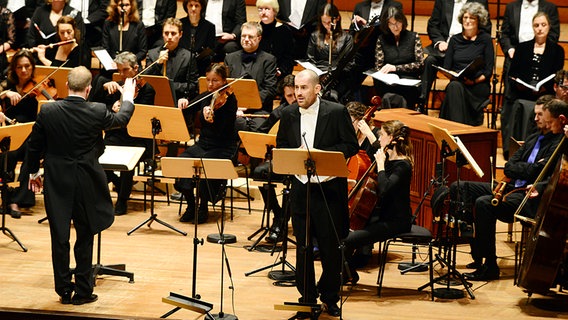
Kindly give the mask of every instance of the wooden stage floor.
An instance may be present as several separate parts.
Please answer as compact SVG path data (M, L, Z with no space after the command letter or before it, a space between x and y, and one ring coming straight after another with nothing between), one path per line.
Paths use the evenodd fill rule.
M144 226L129 236L125 233L149 217L149 212L143 212L142 201L130 201L128 215L117 217L111 228L102 234L102 264L125 263L128 271L135 272L135 283L129 283L125 277L102 276L97 279L95 293L100 296L97 302L81 306L61 305L53 288L48 223L38 224L37 220L44 216L43 198L38 194L38 204L18 221L7 216L6 224L30 251L25 252L5 235L0 235L0 319L4 309L13 309L52 313L65 312L88 315L97 314L102 318L126 319L147 318L158 318L174 307L161 301L171 292L192 296L192 274L194 226L178 222L177 203L168 206L160 202L155 205L159 218L187 232L189 236L183 236L155 222L150 228ZM430 299L429 287L422 293L415 289L428 281L428 272L399 274L396 262L410 260L407 247L404 252L390 253L388 268L386 272L382 297L377 297L377 256L376 249L370 265L360 271L361 280L355 288L344 287L346 299L343 309L343 319L475 319L568 318L568 305L565 294L553 299L535 294L527 305L527 296L520 288L513 286L514 243L505 243L505 233L499 233L497 246L502 279L498 281L473 283L474 300L467 297L455 300ZM225 246L232 273L232 281L225 273L223 311L247 320L274 319L286 319L293 315L292 311L275 311L273 305L296 301L299 295L294 287L277 287L267 276L268 269L246 277L244 273L278 262L278 256L256 251L250 252L242 247L253 244L246 238L260 227L262 202L258 199L253 202L254 211L250 214L245 210L236 210L234 220L226 224L226 232L237 236L237 243ZM202 300L213 304L213 313L219 313L221 286L221 246L206 242L198 248L196 292L201 296ZM200 239L218 231L215 221L218 214L210 218L207 224L199 225L197 232ZM181 310L168 317L172 319L197 319L203 316L190 310ZM460 246L457 262L460 271L469 261L468 246ZM287 260L295 264L295 251L292 245ZM499 223L498 230L506 230L506 225ZM247 202L239 201L237 206L245 207ZM323 313L320 319L334 319ZM436 264L435 272L445 272ZM423 254L418 259L425 259L427 255ZM32 315L28 319L40 319Z

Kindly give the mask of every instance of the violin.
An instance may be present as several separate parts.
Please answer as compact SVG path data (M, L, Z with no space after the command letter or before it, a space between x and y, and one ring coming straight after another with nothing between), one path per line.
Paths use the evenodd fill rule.
M210 113L204 113L205 120L212 123L214 120L214 112L218 109L225 105L229 96L233 94L234 92L233 88L229 86L225 86L222 90L215 91L213 94L210 105L211 111Z
M22 90L23 95L20 101L29 96L37 99L38 100L53 100L57 99L57 88L55 87L55 83L54 79L48 78L50 79L45 79L40 82L36 82L35 80L32 80L27 83Z

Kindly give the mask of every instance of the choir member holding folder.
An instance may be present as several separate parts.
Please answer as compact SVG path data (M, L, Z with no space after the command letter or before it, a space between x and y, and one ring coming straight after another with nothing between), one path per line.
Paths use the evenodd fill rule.
M480 56L484 63L470 75L450 82L446 88L446 95L441 107L440 118L446 119L470 125L481 125L483 121L483 109L489 101L490 87L490 79L493 71L494 59L494 50L491 36L480 28L489 22L489 15L484 6L476 2L471 2L464 5L458 15L458 20L462 25L463 29L462 33L452 36L448 45L444 61L444 69L458 71L463 69Z
M554 77L557 71L563 69L564 63L564 49L548 36L550 32L550 18L545 12L537 12L531 21L534 33L534 39L518 44L509 70L509 88L507 92L501 114L501 125L504 155L508 155L509 147L509 140L512 134L512 130L516 123L527 122L523 115L532 113L534 104L518 100L534 101L539 97L546 94L555 94L554 87Z
M376 62L375 66L379 73L378 78L383 75L395 75L399 78L406 79L404 78L418 79L421 75L424 63L424 59L422 45L419 35L415 32L407 31L407 19L401 10L396 7L389 7L380 23L381 33L377 41L376 50ZM404 97L407 107L414 109L419 93L419 88L415 85L404 85L405 82L399 81L389 84L390 81L381 81L374 77L375 87L380 96L384 98L384 93L392 93ZM392 99L395 101L400 99Z

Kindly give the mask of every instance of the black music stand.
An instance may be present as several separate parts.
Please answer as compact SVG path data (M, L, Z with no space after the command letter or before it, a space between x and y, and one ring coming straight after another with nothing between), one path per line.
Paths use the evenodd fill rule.
M175 305L177 307L161 317L165 318L182 308L185 308L208 315L209 319L237 319L232 315L223 313L223 293L224 265L226 252L224 246L227 243L235 243L237 238L233 235L224 235L224 205L222 205L221 220L221 229L219 234L212 234L207 237L208 242L218 243L222 245L221 263L221 305L219 314L212 315L208 312L212 309L212 304L207 303L199 300L200 296L196 294L197 246L199 244L203 245L203 239L197 239L197 215L195 215L194 228L193 278L192 289L192 298L186 297L171 292L169 297L161 299L163 302ZM180 178L190 178L194 179L196 194L195 211L196 213L199 205L199 182L202 174L206 179L236 179L238 176L231 161L227 159L184 158L180 157L164 157L162 160L162 169L164 176ZM193 172L186 170L190 167L194 168ZM180 306L180 300L186 303Z
M252 157L263 159L267 159L269 163L268 183L263 184L263 188L265 188L267 193L267 199L265 203L260 228L247 237L248 240L252 240L256 235L260 234L257 240L248 249L248 251L253 251L259 243L270 231L270 212L271 208L270 204L271 194L274 191L272 187L272 150L276 145L276 135L242 131L239 131L239 136L248 155Z
M464 291L450 287L452 280L457 278L464 287L471 299L476 299L469 283L467 283L462 274L456 270L457 243L456 239L461 236L459 234L462 223L456 216L455 212L449 212L449 220L447 226L450 230L446 231L447 237L445 241L446 249L449 253L445 258L438 254L435 255L437 261L448 267L447 273L438 277L432 279L426 284L418 288L419 291L440 281L445 281L446 287L433 289L432 296L445 299L455 299L464 298ZM442 159L447 159L455 162L457 169L457 187L458 193L456 201L459 203L460 199L459 192L460 172L462 167L469 164L479 177L484 176L483 172L460 139L451 135L448 130L431 124L428 124L441 152ZM432 269L430 273L432 276Z
M17 243L25 253L28 249L24 246L10 229L6 227L6 215L9 209L8 197L7 164L8 152L19 148L29 135L35 122L31 122L29 123L17 124L9 126L0 127L0 152L3 156L2 171L1 175L2 180L0 188L2 203L2 224L0 229L3 233Z
M123 171L132 171L145 151L145 148L141 147L117 146L105 146L105 152L99 158L99 162L104 170ZM96 285L96 279L97 275L105 275L120 276L129 278L129 283L134 283L134 273L126 271L126 265L124 264L102 265L100 261L101 257L101 232L99 232L97 238L97 261L93 266L93 285Z
M129 231L128 230L127 235L131 234L145 224L150 227L151 223L155 221L185 236L187 233L159 219L154 211L155 186L160 180L155 177L156 163L156 143L157 139L180 141L189 141L190 137L181 110L176 108L162 107L136 104L134 112L129 122L127 127L129 135L133 137L152 139L153 143L152 157L150 171L150 175L147 180L147 184L151 186L151 210L150 217Z
M287 149L277 148L273 150L273 156L274 172L287 175L307 175L308 181L314 176L319 177L324 176L347 177L349 172L348 171L344 155L340 152L298 149ZM312 319L317 319L322 309L320 304L287 302L282 305L274 305L275 310L285 310L292 311L309 312ZM309 212L310 208L311 183L308 182L306 194L306 234L304 246L306 254L309 250L313 250L312 246L310 216ZM307 296L307 282L304 278L303 297ZM303 260L307 263L307 259ZM340 243L340 238L337 242ZM303 275L306 277L307 273Z

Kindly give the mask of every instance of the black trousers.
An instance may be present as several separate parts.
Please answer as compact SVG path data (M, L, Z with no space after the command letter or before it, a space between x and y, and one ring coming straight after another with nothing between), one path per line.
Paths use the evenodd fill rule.
M74 290L76 294L82 297L89 297L93 291L92 271L93 239L94 235L91 233L88 222L88 218L84 206L84 199L75 199L72 216L68 217L58 216L56 212L47 212L49 223L51 238L52 262L54 273L55 291L61 296L66 292ZM74 255L76 264L75 269L75 284L71 283L72 275L70 268L70 231L71 219L76 232L76 241L74 245ZM78 198L81 193L77 193Z
M348 229L347 184L346 178L337 178L321 184L310 184L309 196L307 192L307 184L302 184L297 178L292 178L291 201L292 223L297 244L296 253L296 286L301 295L300 302L315 303L319 295L321 301L325 303L334 303L339 301L339 292L341 284L341 253L339 247L339 239L343 239L347 235ZM322 273L317 284L315 280L313 249L311 245L305 248L306 232L306 197L309 197L310 237L317 240L322 266Z

